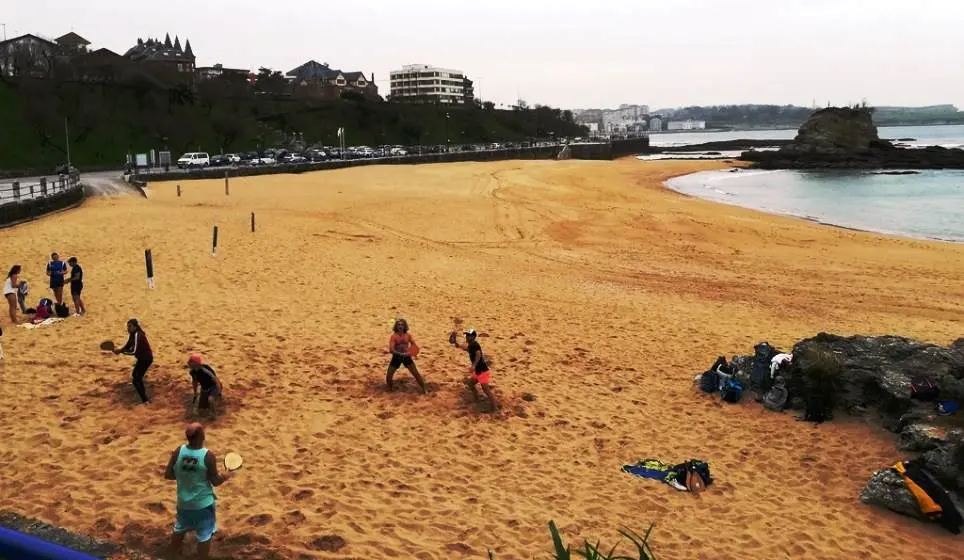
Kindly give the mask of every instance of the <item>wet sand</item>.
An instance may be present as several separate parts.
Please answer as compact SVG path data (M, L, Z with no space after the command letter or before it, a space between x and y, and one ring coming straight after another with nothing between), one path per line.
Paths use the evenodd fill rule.
M904 335L944 344L959 336L964 310L964 246L887 238L682 197L661 187L664 178L719 167L720 162L511 162L363 168L310 174L233 179L228 197L221 181L183 183L179 199L173 183L151 185L149 199L131 196L92 200L78 209L0 232L0 263L20 262L39 299L46 254L78 255L85 270L89 316L33 331L6 327L0 378L0 491L5 509L149 552L165 543L174 517L174 485L161 477L168 455L181 442L192 394L184 362L189 351L203 352L225 382L226 412L210 428L208 446L220 455L237 450L247 461L237 477L219 489L217 553L235 558L482 558L490 548L499 560L539 557L551 549L546 522L553 518L569 540L586 537L614 543L621 525L642 531L655 520L652 544L659 558L957 558L962 541L927 525L859 504L858 491L872 472L899 459L891 435L855 419L812 427L749 402L734 406L698 394L690 381L720 354L747 353L761 339L782 347L819 332ZM482 332L502 410L490 416L475 408L461 383L469 359L446 344L455 316ZM699 498L620 473L621 465L647 456L674 462L694 457L710 462L717 484ZM403 369L396 394L383 391L389 325L397 315L409 319L432 394L422 397ZM139 407L129 380L131 360L102 355L97 345L107 337L123 343L125 320L140 318L157 356L146 382L154 403ZM153 249L158 289L147 290L142 253ZM211 257L211 226L219 225L219 255ZM257 233L249 232L251 211L257 212Z

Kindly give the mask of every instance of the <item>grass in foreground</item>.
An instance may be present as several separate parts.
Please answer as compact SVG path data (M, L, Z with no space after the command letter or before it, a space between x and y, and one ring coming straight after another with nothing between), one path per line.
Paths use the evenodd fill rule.
M577 558L581 557L586 560L655 560L655 556L647 542L656 523L652 523L647 530L644 537L628 529L622 528L619 532L637 548L636 556L615 555L615 550L622 541L617 542L607 553L600 546L600 540L594 544L585 539L582 549L576 549L575 553ZM554 545L554 560L570 560L574 557L570 546L565 545L554 521L549 521L549 529ZM495 554L490 549L489 554L489 560L495 560Z

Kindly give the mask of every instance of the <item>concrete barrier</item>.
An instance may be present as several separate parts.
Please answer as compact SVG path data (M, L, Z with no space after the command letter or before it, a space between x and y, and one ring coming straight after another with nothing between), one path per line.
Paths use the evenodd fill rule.
M558 145L477 151L464 151L365 159L341 160L307 163L236 167L231 170L231 177L257 176L275 174L297 174L316 171L340 169L372 165L410 165L440 163L473 162L512 160L555 160L562 145ZM649 137L641 137L607 142L570 144L571 159L596 160L607 160L649 151ZM225 173L224 167L183 171L139 174L132 176L131 181L134 185L165 181L209 179L222 179Z
M85 200L86 194L82 185L74 177L65 190L57 190L51 194L43 181L43 191L47 193L46 196L33 197L33 185L29 185L32 198L20 198L14 201L0 205L0 228L8 227L29 221L50 213L78 206ZM23 185L17 188L22 189Z

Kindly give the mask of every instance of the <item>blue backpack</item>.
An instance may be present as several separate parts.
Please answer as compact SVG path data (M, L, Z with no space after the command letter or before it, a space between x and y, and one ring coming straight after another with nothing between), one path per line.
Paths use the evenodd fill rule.
M723 401L732 403L736 403L740 401L744 388L740 382L735 379L731 378L726 380L720 390L720 396Z

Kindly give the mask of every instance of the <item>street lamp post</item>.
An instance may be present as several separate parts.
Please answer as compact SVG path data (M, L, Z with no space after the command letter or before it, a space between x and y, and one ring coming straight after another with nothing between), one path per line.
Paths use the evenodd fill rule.
M71 166L70 149L70 142L69 135L68 120L65 116L65 139L67 162L67 172L69 175Z

